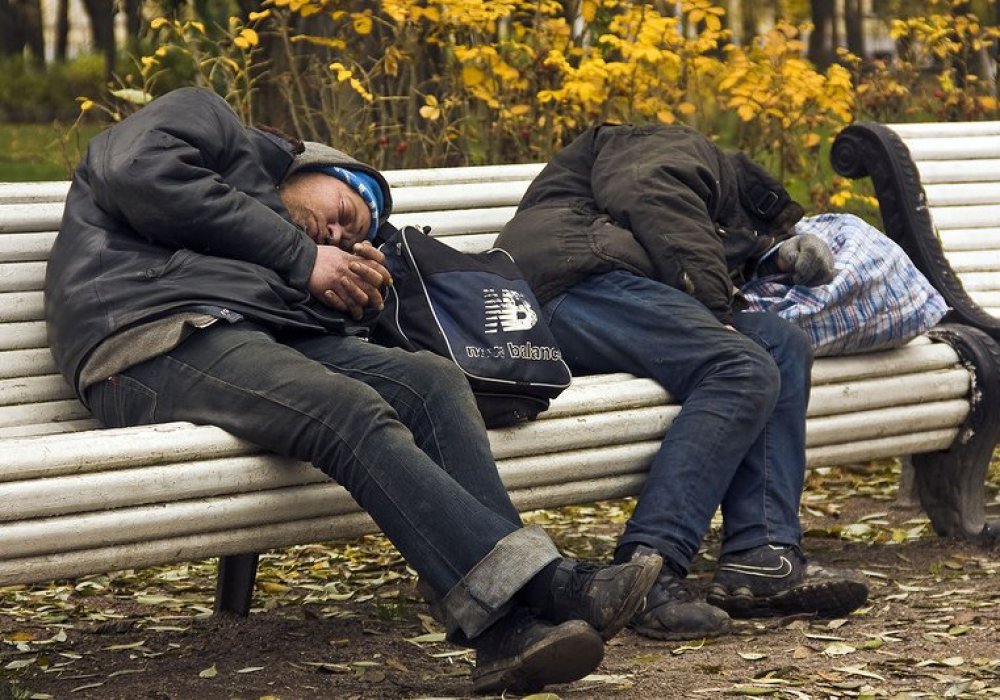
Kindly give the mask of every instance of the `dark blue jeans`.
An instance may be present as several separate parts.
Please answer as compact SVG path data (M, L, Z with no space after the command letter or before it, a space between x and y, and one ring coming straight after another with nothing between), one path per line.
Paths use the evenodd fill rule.
M512 595L559 553L540 527L524 528L496 471L486 432L466 380L453 363L429 353L409 353L370 344L359 338L315 335L279 338L247 321L231 325L220 322L194 333L174 350L96 384L87 391L88 406L101 421L112 427L178 421L215 425L279 454L312 463L347 489L416 570L443 598L450 626L472 639L505 612Z
M680 569L686 571L719 506L723 512L722 554L766 544L800 544L801 534L798 513L805 468L805 418L810 385L812 354L807 338L800 330L773 314L737 313L734 322L737 333L724 327L703 305L679 290L621 270L590 277L545 305L550 324L571 369L577 374L623 372L654 379L683 405L665 436L618 547L639 542L655 548Z

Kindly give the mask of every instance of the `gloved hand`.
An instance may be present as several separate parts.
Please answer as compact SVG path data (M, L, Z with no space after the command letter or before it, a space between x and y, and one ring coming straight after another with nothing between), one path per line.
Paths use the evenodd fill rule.
M818 286L831 282L835 276L834 255L824 240L813 234L802 234L794 236L779 245L777 253L777 263L780 270L792 273L793 283L808 286Z

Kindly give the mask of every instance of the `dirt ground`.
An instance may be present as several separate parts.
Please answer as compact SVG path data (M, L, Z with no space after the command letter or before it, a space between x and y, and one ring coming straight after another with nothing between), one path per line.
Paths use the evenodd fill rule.
M210 615L214 572L209 562L0 590L0 698L72 698L179 700L191 698L372 699L470 697L473 654L445 643L412 588L412 574L380 537L357 542L305 547L268 556L262 565L253 613L246 619ZM869 605L844 620L776 619L739 622L733 634L717 640L682 643L655 642L626 631L610 642L598 672L574 684L549 688L545 698L612 698L616 699L757 697L796 698L927 698L1000 696L1000 549L936 538L921 513L896 499L892 473L828 473L812 478L803 505L806 550L818 563L864 570L872 586ZM565 551L584 557L606 558L630 506L628 501L533 515L532 520L547 526ZM693 574L702 585L711 577L714 534L697 560ZM991 503L992 517L1000 517L1000 504Z

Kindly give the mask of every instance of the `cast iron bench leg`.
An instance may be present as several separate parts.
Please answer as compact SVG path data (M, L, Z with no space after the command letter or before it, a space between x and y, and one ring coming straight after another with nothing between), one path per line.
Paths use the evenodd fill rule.
M919 499L937 534L941 536L966 538L992 544L1000 540L1000 524L986 521L984 484L992 457L1000 436L1000 347L988 334L970 327L943 323L928 333L950 344L974 370L973 404L972 409L955 442L949 449L932 453L913 455L914 475Z
M215 613L231 613L244 617L248 615L250 609L259 555L256 553L221 556L218 563L217 582L215 605Z

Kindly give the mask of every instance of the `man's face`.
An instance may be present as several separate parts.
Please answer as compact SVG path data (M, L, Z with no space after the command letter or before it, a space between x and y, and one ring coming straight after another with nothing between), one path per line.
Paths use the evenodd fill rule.
M358 192L338 178L318 172L307 172L294 174L279 189L279 194L294 223L301 227L318 245L333 245L349 251L356 244L366 240L371 224L370 210Z

